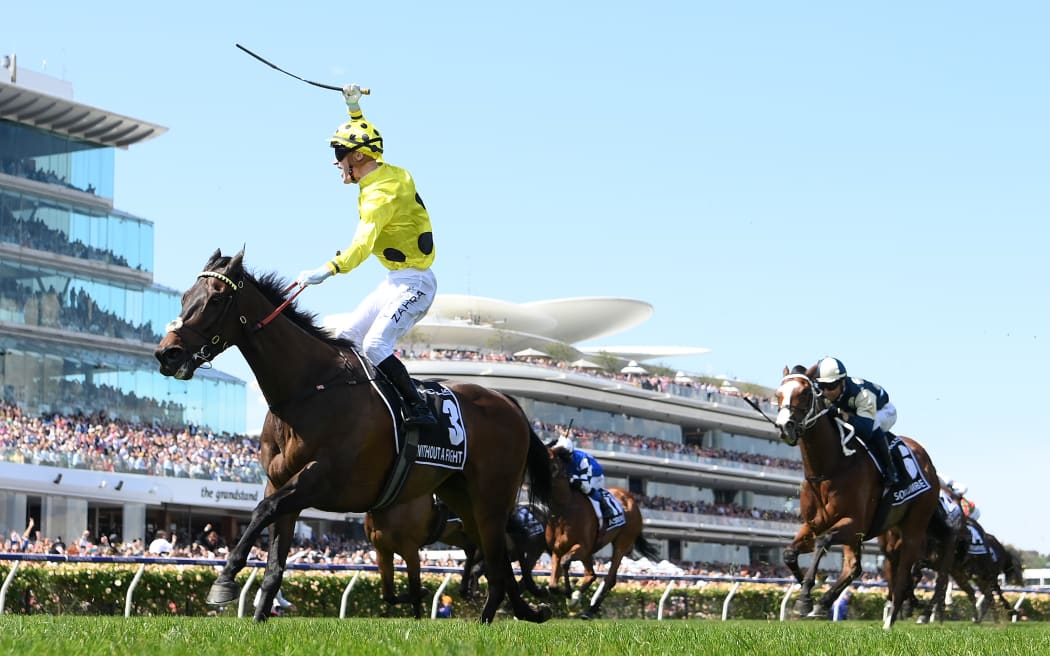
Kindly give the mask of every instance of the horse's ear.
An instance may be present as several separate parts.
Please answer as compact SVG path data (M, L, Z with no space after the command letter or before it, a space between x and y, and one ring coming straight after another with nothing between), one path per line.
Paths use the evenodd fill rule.
M204 270L210 270L218 260L222 257L221 250L217 248L211 256L207 262Z
M790 374L789 369L785 364L783 371L782 376L785 377Z
M244 248L242 245L242 249L231 259L227 268L227 272L237 272L241 271L243 267Z

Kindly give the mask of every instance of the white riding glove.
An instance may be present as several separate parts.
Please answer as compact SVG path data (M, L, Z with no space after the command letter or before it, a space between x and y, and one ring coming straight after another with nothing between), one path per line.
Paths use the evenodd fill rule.
M334 275L327 263L323 266L313 270L307 270L300 273L296 281L299 286L304 287L308 285L313 285L322 283L328 278Z
M352 112L360 111L359 101L362 95L361 87L357 84L348 84L343 87L343 94L349 111Z

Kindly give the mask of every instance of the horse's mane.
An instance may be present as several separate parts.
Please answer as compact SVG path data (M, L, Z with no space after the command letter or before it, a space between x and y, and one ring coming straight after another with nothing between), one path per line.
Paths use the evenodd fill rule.
M293 302L282 311L282 316L291 320L302 329L314 337L338 349L355 349L355 345L351 340L335 337L328 331L318 325L316 314L302 310ZM262 294L276 307L281 305L286 299L285 290L288 286L288 282L274 273L268 273L258 276L242 267L242 273L245 279L253 283ZM225 268L233 258L228 256L212 257L206 266L206 270L214 270Z

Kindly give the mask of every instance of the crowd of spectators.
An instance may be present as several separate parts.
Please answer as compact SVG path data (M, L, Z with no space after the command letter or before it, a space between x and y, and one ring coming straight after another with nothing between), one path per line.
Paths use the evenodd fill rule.
M0 159L0 171L6 174L48 184L53 184L63 186L78 191L95 194L96 190L90 182L86 188L80 188L73 185L65 178L61 176L52 169L46 171L38 167L35 158L22 158L6 157Z
M83 259L132 268L126 257L108 249L103 249L86 244L80 239L71 240L68 232L50 227L43 221L37 218L27 219L18 218L6 205L0 205L0 240L23 247ZM141 266L133 268L141 269Z
M250 483L263 482L258 440L247 436L213 432L192 426L175 427L144 423L136 423L110 418L101 412L68 416L59 414L42 417L27 417L18 406L7 402L0 402L0 459L12 462L141 474Z
M58 292L53 285L46 290L32 290L11 277L0 281L0 320L32 326L56 328L89 334L152 343L157 343L163 336L149 321L142 324L134 324L115 312L102 309L94 299L82 288L71 286L67 294Z
M801 460L777 457L760 454L705 447L699 444L688 444L647 437L573 427L571 432L576 445L584 450L597 449L621 450L671 459L684 456L783 469L798 472L804 470ZM536 421L533 428L547 441L569 432L569 427L563 425Z
M457 349L434 349L420 352L408 351L402 356L409 359L522 363L570 372L577 374L597 377L648 390L701 400L707 402L749 407L744 399L749 399L759 404L767 410L775 411L772 399L744 391L730 384L716 385L704 380L694 380L684 375L645 374L625 373L601 367L580 366L548 356L531 356L517 357L511 354L493 352L487 353Z

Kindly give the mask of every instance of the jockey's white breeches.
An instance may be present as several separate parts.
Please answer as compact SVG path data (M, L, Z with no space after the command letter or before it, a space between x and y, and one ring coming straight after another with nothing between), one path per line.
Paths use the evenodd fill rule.
M389 272L376 289L363 299L354 311L328 326L336 336L352 340L373 364L379 364L393 353L397 340L404 336L416 323L424 317L432 304L436 293L436 278L431 269L423 270L409 268Z

